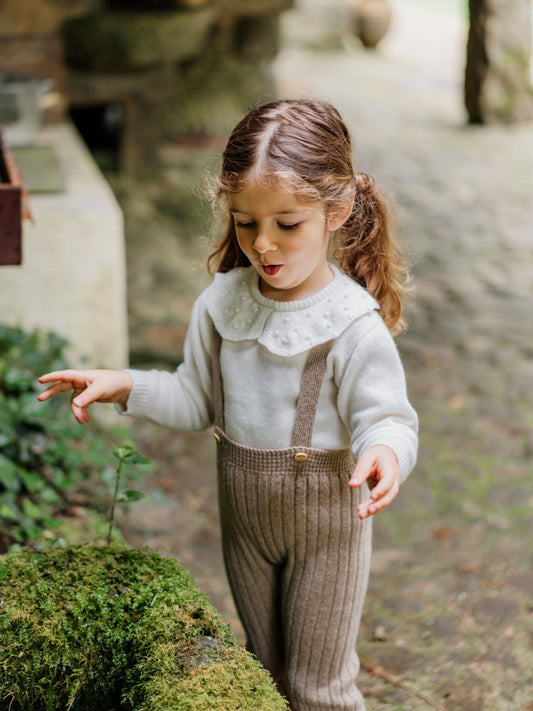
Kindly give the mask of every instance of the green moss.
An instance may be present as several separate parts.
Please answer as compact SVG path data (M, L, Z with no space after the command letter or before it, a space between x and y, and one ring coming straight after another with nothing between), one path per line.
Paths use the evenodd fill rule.
M236 643L228 629L183 568L175 560L163 558L150 550L133 550L123 547L83 546L37 553L27 549L3 559L0 564L0 707L16 711L100 710L172 711L176 709L250 709L281 710L287 708L266 671Z

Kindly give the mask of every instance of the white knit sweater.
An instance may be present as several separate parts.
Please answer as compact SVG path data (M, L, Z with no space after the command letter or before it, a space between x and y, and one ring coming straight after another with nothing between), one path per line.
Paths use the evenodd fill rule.
M217 274L212 284L200 295L194 306L184 349L184 361L175 372L130 370L133 386L124 414L146 418L157 423L185 430L203 429L212 424L214 415L211 368L211 339L213 321L222 337L221 364L223 377L225 406L225 430L229 437L246 446L263 449L289 447L300 381L308 349L335 337L335 342L329 354L313 431L312 446L321 449L337 449L350 447L355 458L373 445L385 444L395 450L403 482L415 464L417 448L417 417L407 398L404 372L394 341L377 311L379 306L363 288L331 264L335 277L327 286L306 299L282 302L264 298L258 289L258 276L253 268L236 268L225 274Z

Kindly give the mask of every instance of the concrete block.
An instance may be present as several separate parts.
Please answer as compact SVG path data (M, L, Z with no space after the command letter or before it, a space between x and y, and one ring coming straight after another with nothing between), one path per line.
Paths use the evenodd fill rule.
M67 123L46 127L39 138L40 143L54 147L65 180L66 192L30 195L30 206L34 224L26 222L23 227L23 248L22 265L0 267L0 320L9 325L17 325L29 330L35 328L54 331L72 342L71 361L75 366L87 365L121 368L128 364L128 346L124 234L122 213L113 194L75 130Z

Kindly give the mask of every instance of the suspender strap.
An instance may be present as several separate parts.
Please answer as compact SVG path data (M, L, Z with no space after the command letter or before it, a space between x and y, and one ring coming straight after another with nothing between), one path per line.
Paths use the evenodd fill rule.
M326 367L326 360L333 344L333 340L315 346L309 351L302 375L296 409L294 425L291 440L291 446L310 447L318 402L322 383ZM220 355L222 339L217 329L213 326L212 343L212 367L215 420L215 426L224 431L224 406L223 385L220 364Z
M291 446L311 447L313 429L321 387L326 367L326 360L334 341L331 340L316 346L310 350L303 371L297 403L295 419L291 441Z
M220 363L220 355L222 339L216 327L213 324L212 333L212 367L213 389L215 417L215 426L224 431L224 406L223 387Z

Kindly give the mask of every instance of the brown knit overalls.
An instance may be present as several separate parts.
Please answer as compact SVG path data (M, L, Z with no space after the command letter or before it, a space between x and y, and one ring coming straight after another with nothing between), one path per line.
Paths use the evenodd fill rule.
M323 450L311 448L312 430L327 358L332 341L310 349L302 377L290 447L285 449L255 449L235 443L224 432L223 386L220 365L221 338L215 329L213 341L213 371L220 513L225 564L235 603L247 635L248 647L271 673L290 702L292 711L364 711L364 702L355 682L360 667L355 647L369 572L371 547L371 522L358 519L357 506L368 493L366 485L356 490L347 486L354 464L349 450Z

